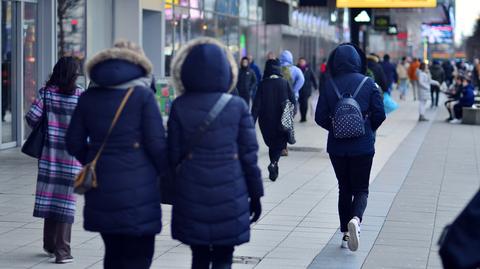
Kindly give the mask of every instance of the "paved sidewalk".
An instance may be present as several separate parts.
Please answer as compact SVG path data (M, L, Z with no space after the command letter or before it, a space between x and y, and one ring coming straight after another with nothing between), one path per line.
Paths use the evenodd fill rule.
M386 261L382 260L382 244L390 243L379 239L391 239L389 223L395 221L395 217L412 217L424 207L404 206L403 196L408 199L412 189L421 192L420 186L408 185L409 177L403 182L412 164L412 170L418 166L420 176L423 168L417 165L417 159L424 155L422 143L430 128L429 124L416 127L417 111L415 103L404 103L399 110L392 114L377 135L377 151L372 174L372 192L365 225L362 231L362 247L358 253L338 253L338 245L337 184L328 157L324 152L327 133L312 123L297 125L298 144L290 150L290 157L280 160L280 177L274 184L265 179L266 196L262 200L264 212L260 221L253 226L251 242L236 248L234 269L253 268L313 268L360 268L365 261L365 268L381 268L376 266ZM57 268L41 253L42 221L31 216L33 207L36 169L35 162L20 155L18 150L0 151L0 268ZM75 258L75 263L65 266L69 268L102 268L103 246L99 235L83 231L81 211L83 199L79 196L77 215L72 237L72 253ZM170 207L164 206L164 230L157 238L153 268L190 268L190 250L178 242L171 240L169 226ZM456 190L466 197L462 200L458 199L453 207L447 208L451 214L436 214L438 224L425 232L436 233L433 228L442 226L441 221L446 222L462 207L475 188L471 188L467 194L450 181L448 191ZM467 140L465 133L472 132L477 127L438 125L442 127L454 129ZM260 163L265 177L268 160L266 148L262 145L260 156ZM448 192L440 192L439 205L447 206ZM421 187L440 182L427 179ZM383 267L404 266L393 261ZM430 190L439 192L439 187L433 186ZM448 148L448 152L455 154L455 148ZM438 140L443 148L445 140ZM440 156L434 156L436 160L441 160ZM412 183L419 182L412 178ZM436 127L434 122L432 130ZM432 254L432 267L434 258Z

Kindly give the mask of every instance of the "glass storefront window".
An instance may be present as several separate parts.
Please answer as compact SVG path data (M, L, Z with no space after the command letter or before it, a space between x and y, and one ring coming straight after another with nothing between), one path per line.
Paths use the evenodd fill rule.
M36 52L37 44L36 34L37 26L37 3L25 3L24 5L24 20L23 31L24 53L23 65L24 69L23 79L24 95L23 103L25 113L29 110L31 105L36 98L38 89L37 80L37 50ZM26 139L30 133L28 125L25 123L24 139Z
M13 11L12 2L1 1L1 38L2 44L1 48L2 52L1 59L2 57L1 74L2 78L1 91L1 131L0 144L5 143L14 142L16 133L15 130L15 109L13 85L12 83L13 77L13 65L12 60L13 54L12 49L13 51Z
M57 35L58 55L59 57L66 56L72 56L78 58L81 63L84 61L86 52L86 46L85 42L86 38L85 24L85 0L57 0Z

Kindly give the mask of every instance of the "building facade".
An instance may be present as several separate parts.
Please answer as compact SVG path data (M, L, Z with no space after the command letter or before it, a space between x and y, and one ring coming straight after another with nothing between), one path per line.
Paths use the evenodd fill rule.
M296 0L97 0L2 0L0 8L1 32L0 39L2 77L0 101L2 112L0 131L0 149L16 147L21 145L31 131L24 121L24 117L36 95L47 79L57 59L63 55L73 56L84 62L98 51L111 46L114 40L126 39L139 43L153 63L155 76L164 82L170 73L170 63L176 52L184 44L197 36L208 36L216 38L225 43L239 61L242 56L251 55L262 68L268 51L279 52L284 49L289 49L298 57L303 56L315 63L322 57L326 56L330 47L342 40L340 28L329 22L329 13L321 9L301 8ZM272 6L280 6L285 12L279 17L279 12L265 12ZM87 82L83 72L78 83L84 87Z

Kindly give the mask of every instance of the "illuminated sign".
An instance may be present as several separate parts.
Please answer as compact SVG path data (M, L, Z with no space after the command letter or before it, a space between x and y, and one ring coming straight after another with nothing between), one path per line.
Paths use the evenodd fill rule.
M371 21L371 19L367 11L366 10L362 10L356 17L355 15L354 21L358 23L370 23Z
M437 0L391 0L387 1L383 0L337 0L336 2L338 8L423 8L435 8L437 5Z
M388 25L387 34L390 35L396 35L398 34L398 30L397 25L393 24L392 25Z
M390 25L390 20L389 16L375 16L374 21L374 26L375 30L379 31L388 30L388 26Z

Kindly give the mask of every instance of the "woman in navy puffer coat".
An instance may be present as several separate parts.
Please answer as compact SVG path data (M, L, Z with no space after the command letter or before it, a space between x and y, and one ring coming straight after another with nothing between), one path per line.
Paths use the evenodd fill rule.
M152 66L139 47L129 42L116 43L115 48L102 51L91 59L87 64L87 73L92 81L91 87L81 96L71 121L66 140L68 151L83 164L91 162L103 141L114 117L116 111L129 88L135 88L108 140L104 151L97 164L98 187L90 190L85 194L84 225L85 230L101 233L105 246L104 268L149 268L154 251L155 235L161 231L161 211L157 175L167 170L168 160L167 156L165 134L159 109L150 87Z
M260 199L263 195L263 188L260 170L257 164L257 156L258 146L253 121L246 103L239 97L233 97L191 150L186 147L196 134L198 128L216 102L222 95L235 88L238 68L233 57L225 46L212 38L199 38L188 43L181 49L172 63L173 83L180 95L173 103L168 123L168 146L171 169L177 171L175 182L175 194L172 213L172 237L192 247L193 260L191 268L208 268L212 262L214 268L230 268L234 246L250 241L250 222L257 220L261 213Z

